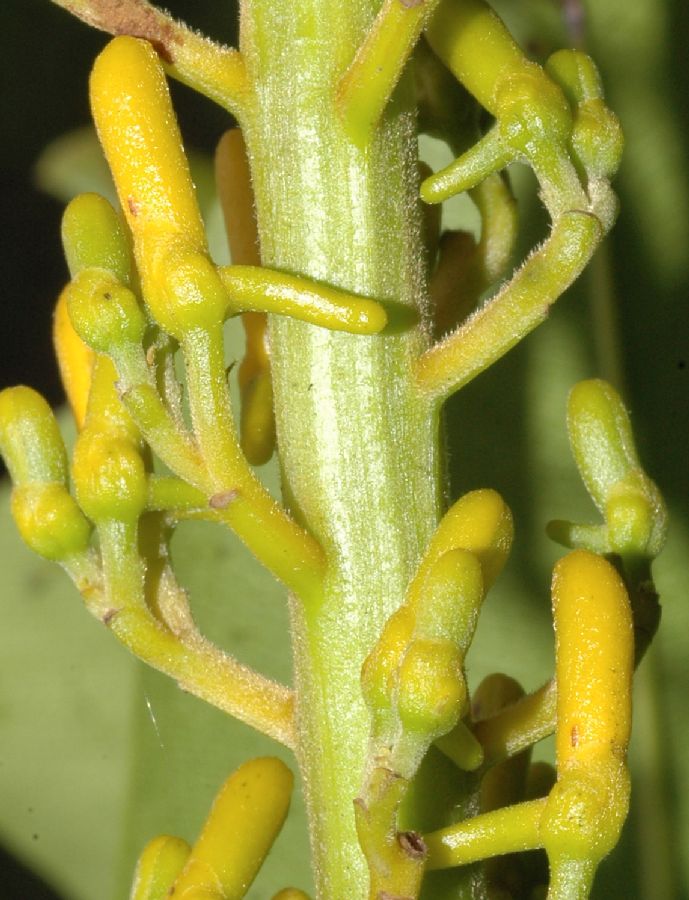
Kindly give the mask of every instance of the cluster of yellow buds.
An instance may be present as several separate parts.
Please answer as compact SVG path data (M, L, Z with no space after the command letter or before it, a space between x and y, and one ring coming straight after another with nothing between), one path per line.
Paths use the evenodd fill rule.
M195 629L185 595L174 579L167 549L171 528L184 517L206 518L229 525L289 588L304 598L318 592L324 568L322 548L268 495L249 465L266 460L272 449L272 403L264 334L267 311L295 317L332 329L372 335L386 327L387 314L378 302L283 272L260 268L243 145L237 133L228 135L219 150L219 172L231 175L244 191L235 190L227 222L241 263L219 268L212 262L160 60L149 42L122 36L106 47L96 62L91 79L91 102L99 136L114 178L125 220L103 199L93 194L75 197L64 214L62 233L71 279L57 303L54 336L61 373L79 431L71 463L71 494L66 452L53 415L39 396L26 388L10 388L0 396L0 443L15 483L13 508L22 536L38 553L62 563L80 588L90 610L142 658L172 675L189 689L292 744L292 692L253 673L203 639ZM241 441L235 433L226 379L222 331L226 318L250 313L248 354L241 371L244 405ZM172 358L179 346L186 365L187 407L183 404ZM154 457L161 461L173 475L156 474Z
M88 608L136 655L177 679L181 686L293 748L297 745L293 692L241 664L200 635L169 560L169 534L182 518L205 519L230 526L269 570L306 604L321 595L330 562L322 546L271 497L251 467L270 458L275 438L265 316L270 313L355 335L377 335L391 330L383 303L295 275L261 267L246 153L240 131L228 133L218 149L217 172L234 264L220 268L212 261L160 60L151 42L119 36L98 56L91 79L92 111L125 219L95 194L77 197L64 212L63 239L71 278L56 307L55 340L61 372L79 431L70 466L53 414L38 394L22 386L0 393L0 446L15 483L11 506L23 539L38 553L61 564L79 587ZM441 518L400 603L363 662L360 687L371 718L370 746L360 796L354 801L357 834L370 869L370 897L417 897L424 872L523 850L544 847L550 861L550 900L586 897L598 862L616 842L627 808L631 678L640 654L639 617L655 615L649 566L665 539L666 517L659 491L640 467L623 403L609 385L593 380L577 386L570 396L569 427L576 463L605 523L599 526L552 523L551 534L574 550L556 566L551 593L556 634L556 674L550 683L529 697L502 676L479 687L471 704L463 666L484 598L506 562L512 541L512 515L499 495L486 489L465 495ZM594 64L580 52L560 51L542 68L526 59L498 18L482 1L407 3L385 0L358 52L333 91L332 104L352 142L365 153L389 96L423 30L437 59L421 48L417 70L424 117L452 113L424 108L423 81L453 77L496 119L493 128L467 151L458 125L449 130L458 157L448 168L424 179L420 195L431 205L468 189L483 216L480 241L454 234L446 243L472 275L462 316L506 270L514 241L514 206L500 172L514 160L532 166L554 225L550 235L489 301L454 330L410 361L410 382L430 411L499 357L544 319L550 306L582 270L617 214L610 183L623 147L618 121L605 105ZM131 900L243 898L287 813L292 775L275 759L246 763L225 785L195 846L167 836L150 843L139 860ZM451 759L481 794L481 814L425 836L401 828L403 801L433 744ZM174 63L177 74L235 111L246 111L255 100L241 54L198 52L198 39L187 34ZM222 331L228 318L243 315L248 349L239 371L242 407L239 434L233 426ZM529 787L527 747L553 731L557 732L556 783ZM431 291L439 304L436 331L456 325L461 315L443 310L443 298L456 275L441 245ZM184 400L174 364L178 350L186 372ZM307 900L301 891L288 887L273 900ZM439 223L437 214L428 228L433 259ZM158 27L165 17L137 1Z
M146 845L138 861L130 896L131 900L162 900L173 896L182 900L241 900L246 894L283 824L288 811L293 780L290 770L278 758L256 758L244 764L228 778L218 793L200 835L193 846L180 838L164 835L155 838ZM308 900L307 894L296 888L285 888L276 894L272 900Z
M631 728L631 691L633 670L650 638L637 621L650 615L635 600L640 588L638 578L650 579L649 563L663 545L667 516L657 488L639 466L627 413L616 391L602 381L588 381L575 386L570 396L570 432L574 454L589 492L606 517L604 526L575 526L556 522L550 531L580 546L555 565L552 587L553 620L556 638L556 673L552 681L528 697L506 676L493 676L474 693L472 730L483 751L481 815L424 836L429 870L466 864L489 857L544 847L550 863L549 900L588 896L598 863L615 846L627 814L630 790L626 758ZM529 747L552 732L556 733L557 774L553 786L540 767L527 779ZM615 530L610 528L609 508L619 498L627 524ZM496 864L498 885L509 863ZM536 882L548 876L535 872Z
M604 526L569 526L557 522L551 531L581 545L556 565L551 588L556 639L556 671L554 680L529 697L506 675L489 676L473 695L470 719L463 665L483 598L505 563L513 537L510 512L495 491L476 491L461 498L443 518L410 585L404 603L388 621L362 669L362 689L373 716L368 774L357 807L357 826L375 890L415 892L424 872L544 847L550 863L549 900L588 896L598 863L616 844L628 811L629 785L626 757L631 727L632 672L651 636L642 632L639 649L639 615L649 617L635 602L639 577L650 579L648 565L663 545L667 517L658 489L639 466L626 410L616 392L606 382L592 381L578 384L570 395L570 432L574 454L590 494L607 518ZM432 742L480 785L480 815L423 836L399 832L400 808L422 760ZM542 766L529 767L531 745L556 731L557 773L551 776ZM498 887L516 876L534 886L548 876L538 869L509 875L510 857L492 863L488 875Z
M509 511L497 493L486 490L467 494L454 504L442 519L410 584L404 602L388 621L362 669L362 688L373 718L373 740L390 749L390 762L398 773L407 777L414 771L429 744L451 731L467 710L468 695L463 672L464 658L471 642L485 593L494 581L506 560L512 540L512 521Z
M629 780L625 762L631 723L631 685L634 658L632 618L628 596L621 577L610 563L589 551L575 550L556 565L553 580L553 611L556 634L556 677L558 686L556 728L557 780L544 799L534 799L488 811L468 821L425 836L430 869L466 864L485 857L545 847L551 867L549 894L551 900L587 896L598 862L615 846L629 806Z
M397 840L398 810L408 787L429 747L435 743L463 769L475 770L484 759L481 747L462 720L468 710L468 696L463 663L474 633L484 596L505 564L511 546L513 530L511 513L496 491L482 490L465 495L448 510L433 536L399 610L390 617L362 669L362 690L373 719L367 778L357 805L357 825L362 846L367 856L373 887L390 892L401 886L408 892L423 872L424 854L412 852ZM396 865L390 860L400 856ZM389 872L395 873L391 884Z

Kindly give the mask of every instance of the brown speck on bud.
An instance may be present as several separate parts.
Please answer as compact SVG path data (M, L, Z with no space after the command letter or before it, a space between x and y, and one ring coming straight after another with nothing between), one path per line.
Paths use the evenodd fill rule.
M419 860L425 858L427 852L427 848L422 837L418 832L409 831L399 833L397 839L400 846L407 856L413 859Z
M139 209L140 209L138 204L134 198L131 196L127 198L127 205L132 216L137 217L139 213Z
M579 730L578 725L575 724L571 729L570 738L571 747L575 748L579 745Z
M209 502L209 506L213 509L225 509L239 497L240 493L237 488L232 489L217 493L210 497Z
M110 608L102 615L101 620L104 625L108 627L115 617L119 614L120 610L116 608Z

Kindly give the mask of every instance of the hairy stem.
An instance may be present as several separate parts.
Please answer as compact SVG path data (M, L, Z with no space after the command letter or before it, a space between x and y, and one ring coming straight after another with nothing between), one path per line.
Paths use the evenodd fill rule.
M283 318L270 322L278 440L286 501L327 551L328 569L322 596L305 604L292 600L300 763L305 783L319 897L363 899L368 896L368 876L355 834L353 803L363 783L370 720L360 690L360 667L390 613L401 603L408 580L439 517L442 491L435 406L417 393L412 378L412 361L428 343L421 325L380 336L342 335ZM418 309L425 294L423 249L421 244L415 122L404 81L371 146L362 152L347 138L335 108L335 85L353 57L375 10L364 5L353 10L328 1L312 0L286 12L274 4L253 0L242 19L242 48L255 89L255 104L244 125L252 168L264 264L324 281L345 290Z

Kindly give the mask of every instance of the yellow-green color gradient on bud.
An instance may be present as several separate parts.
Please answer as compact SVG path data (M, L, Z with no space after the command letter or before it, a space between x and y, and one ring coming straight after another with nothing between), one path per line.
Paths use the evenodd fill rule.
M411 732L429 736L434 736L446 733L456 725L465 708L467 694L462 667L463 655L455 644L450 641L419 638L412 642L401 663L398 675L397 706L400 719L405 729Z
M134 294L106 269L88 268L78 273L64 291L71 321L80 338L96 352L109 353L119 346L141 343L146 327L145 317Z
M63 246L69 270L73 277L84 269L97 267L112 273L113 277L125 284L129 282L131 266L129 242L119 216L108 202L102 197L93 193L86 193L77 196L69 203L63 214L61 230Z
M63 484L53 482L17 485L12 491L11 504L12 514L22 539L35 552L45 558L55 561L62 561L87 549L90 540L91 526Z
M619 121L613 112L604 103L601 79L594 62L584 52L573 50L559 50L546 61L545 70L561 87L574 110L575 117L571 137L571 146L582 169L591 176L598 178L611 177L619 167L624 144L624 139Z
M67 460L65 446L55 418L46 401L33 389L23 386L4 389L0 394L0 449L15 485L39 482L67 483Z
M415 633L425 638L451 641L465 654L471 642L485 592L481 566L477 557L467 550L454 549L445 553L424 570L421 582L414 581L413 601L416 618Z
M104 433L87 427L80 434L74 450L72 465L72 474L77 500L88 517L96 523L108 520L135 522L146 507L147 495L147 479L143 460L135 445L130 441L115 434Z
M447 551L457 549L467 550L478 558L481 566L486 591L493 584L506 563L513 539L513 524L510 510L497 492L488 488L466 493L450 507L443 517L429 544L420 570L432 565Z
M123 211L134 237L138 261L146 255L142 251L149 241L164 243L167 236L183 237L187 247L201 251L205 250L205 236L193 186L161 64L153 47L145 41L129 37L117 37L107 45L95 62L90 81L90 96L96 127L113 175Z
M636 554L655 557L664 544L667 527L667 514L661 494L655 484L643 471L637 455L629 416L619 395L606 381L592 379L578 383L570 393L568 404L568 425L570 442L576 463L589 494L606 519L610 549L623 555Z
M166 900L169 896L169 892L176 878L183 868L191 852L189 844L181 838L167 835L161 835L151 840L143 850L138 860L130 896L130 900Z

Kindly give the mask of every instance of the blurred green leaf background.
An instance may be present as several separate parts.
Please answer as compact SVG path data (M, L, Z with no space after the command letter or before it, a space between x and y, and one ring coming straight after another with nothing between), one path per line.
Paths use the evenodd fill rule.
M535 59L580 39L601 67L609 100L622 119L628 143L618 183L623 208L617 227L590 269L538 332L450 402L447 418L453 496L480 485L497 487L515 511L517 540L511 564L487 603L468 665L472 684L495 669L506 670L531 690L548 677L553 663L548 591L550 568L560 552L543 534L548 519L594 516L568 452L564 421L567 389L580 378L601 375L618 383L630 407L643 461L666 495L672 516L669 545L654 568L663 603L661 633L638 673L632 760L634 775L633 809L620 846L601 869L594 896L635 900L672 900L689 897L689 384L689 8L684 0L588 0L496 0L496 6ZM250 755L275 752L270 742L183 693L130 658L85 611L66 577L22 547L9 517L7 485L3 486L0 531L0 866L0 900L118 900L125 897L136 854L150 836L163 831L193 838L222 779ZM49 340L51 310L66 275L59 248L60 204L35 186L37 160L48 143L88 123L87 72L104 39L44 0L11 0L0 7L2 34L2 270L4 281L0 343L2 386L23 381L42 390L54 404L62 402ZM176 561L200 623L209 636L276 678L290 679L286 610L280 590L234 539L206 524L182 527L173 544ZM297 791L289 824L248 897L262 900L288 883L309 886L303 807ZM88 133L81 132L41 167L41 182L55 194L92 188L102 178ZM228 123L224 113L181 87L173 90L187 145L206 157ZM191 24L228 43L235 40L235 13L217 0L165 4ZM514 172L526 226L524 247L544 227L528 175ZM425 144L423 153L438 162L442 149ZM239 336L230 337L230 358L240 353ZM265 479L277 490L276 472L269 467ZM448 215L467 216L460 203ZM197 181L208 182L201 162Z

